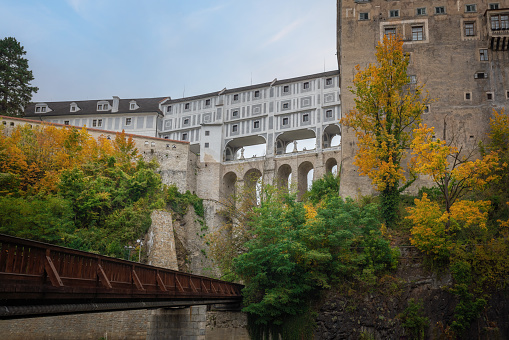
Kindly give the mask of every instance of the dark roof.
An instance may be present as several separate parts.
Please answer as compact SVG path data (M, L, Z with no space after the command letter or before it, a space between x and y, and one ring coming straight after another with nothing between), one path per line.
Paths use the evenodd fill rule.
M157 98L152 98L120 99L118 110L117 112L112 112L112 108L114 99L77 101L53 102L43 102L31 103L25 108L25 117L54 116L67 115L108 114L127 114L146 112L153 112L162 113L159 108L159 103L171 97L159 97ZM51 111L42 113L34 111L37 104L43 104L47 104ZM97 105L100 102L108 102L110 107L109 110L103 111L97 111ZM69 111L72 103L74 103L78 106L80 110L73 112ZM129 109L131 101L135 101L138 106L138 108L134 110Z

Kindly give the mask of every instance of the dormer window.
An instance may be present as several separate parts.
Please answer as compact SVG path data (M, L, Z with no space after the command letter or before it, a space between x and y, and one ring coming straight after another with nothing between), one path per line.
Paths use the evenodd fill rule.
M75 104L74 102L70 104L70 112L75 112L79 110L79 109L76 103Z
M129 106L129 110L135 110L139 108L139 107L133 99L131 102L130 100Z
M107 102L99 102L97 105L97 111L105 111L109 109L109 103Z
M45 109L47 109L46 105L37 105L35 109L35 112L38 113L44 113L48 110Z

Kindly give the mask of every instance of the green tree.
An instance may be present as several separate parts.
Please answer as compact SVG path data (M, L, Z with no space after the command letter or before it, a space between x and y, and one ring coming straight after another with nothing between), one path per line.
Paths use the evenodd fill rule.
M37 87L30 86L30 82L34 79L32 72L29 68L27 59L23 58L26 52L19 42L14 37L6 37L0 41L0 114L12 116L22 116L24 107L30 102L33 93L38 91Z
M359 148L355 157L354 164L358 166L361 174L370 178L374 187L381 193L381 211L386 223L390 225L395 221L396 217L400 194L405 189L417 179L410 164L407 168L410 174L410 178L406 178L402 161L406 154L412 139L412 131L421 121L421 115L428 99L420 85L409 85L410 81L407 75L408 58L403 51L403 42L399 39L385 36L383 42L378 45L376 51L377 65L370 64L364 71L357 64L352 93L356 95L355 104L355 109L347 113L341 122L344 126L353 128L356 133Z

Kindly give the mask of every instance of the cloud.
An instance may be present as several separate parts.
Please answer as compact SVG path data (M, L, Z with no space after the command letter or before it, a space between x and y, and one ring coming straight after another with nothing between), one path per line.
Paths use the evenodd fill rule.
M270 38L264 45L265 46L272 44L282 39L303 24L305 20L299 19L298 19L283 28L277 33Z

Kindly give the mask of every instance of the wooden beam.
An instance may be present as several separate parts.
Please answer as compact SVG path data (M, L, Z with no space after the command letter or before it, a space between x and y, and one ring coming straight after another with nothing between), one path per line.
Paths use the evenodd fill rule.
M112 289L112 286L101 265L102 264L98 264L97 266L97 273L99 277L99 279L103 286L104 286L109 289Z
M165 292L167 291L167 290L162 279L159 274L158 272L156 275L157 282L159 289L160 289Z
M201 283L202 290L206 290L205 291L208 295L209 291L205 285L202 279L201 281L200 279Z
M177 284L177 288L180 292L184 292L184 290L177 276L175 276L175 281Z
M197 288L195 286L192 281L192 280L191 278L190 283L191 287L193 291L194 292L198 292Z
M138 290L140 290L145 291L145 290L134 269L132 269L132 272L133 280Z
M48 275L53 286L58 287L62 287L64 286L62 281L48 253L45 257L44 266L45 266L45 270Z

